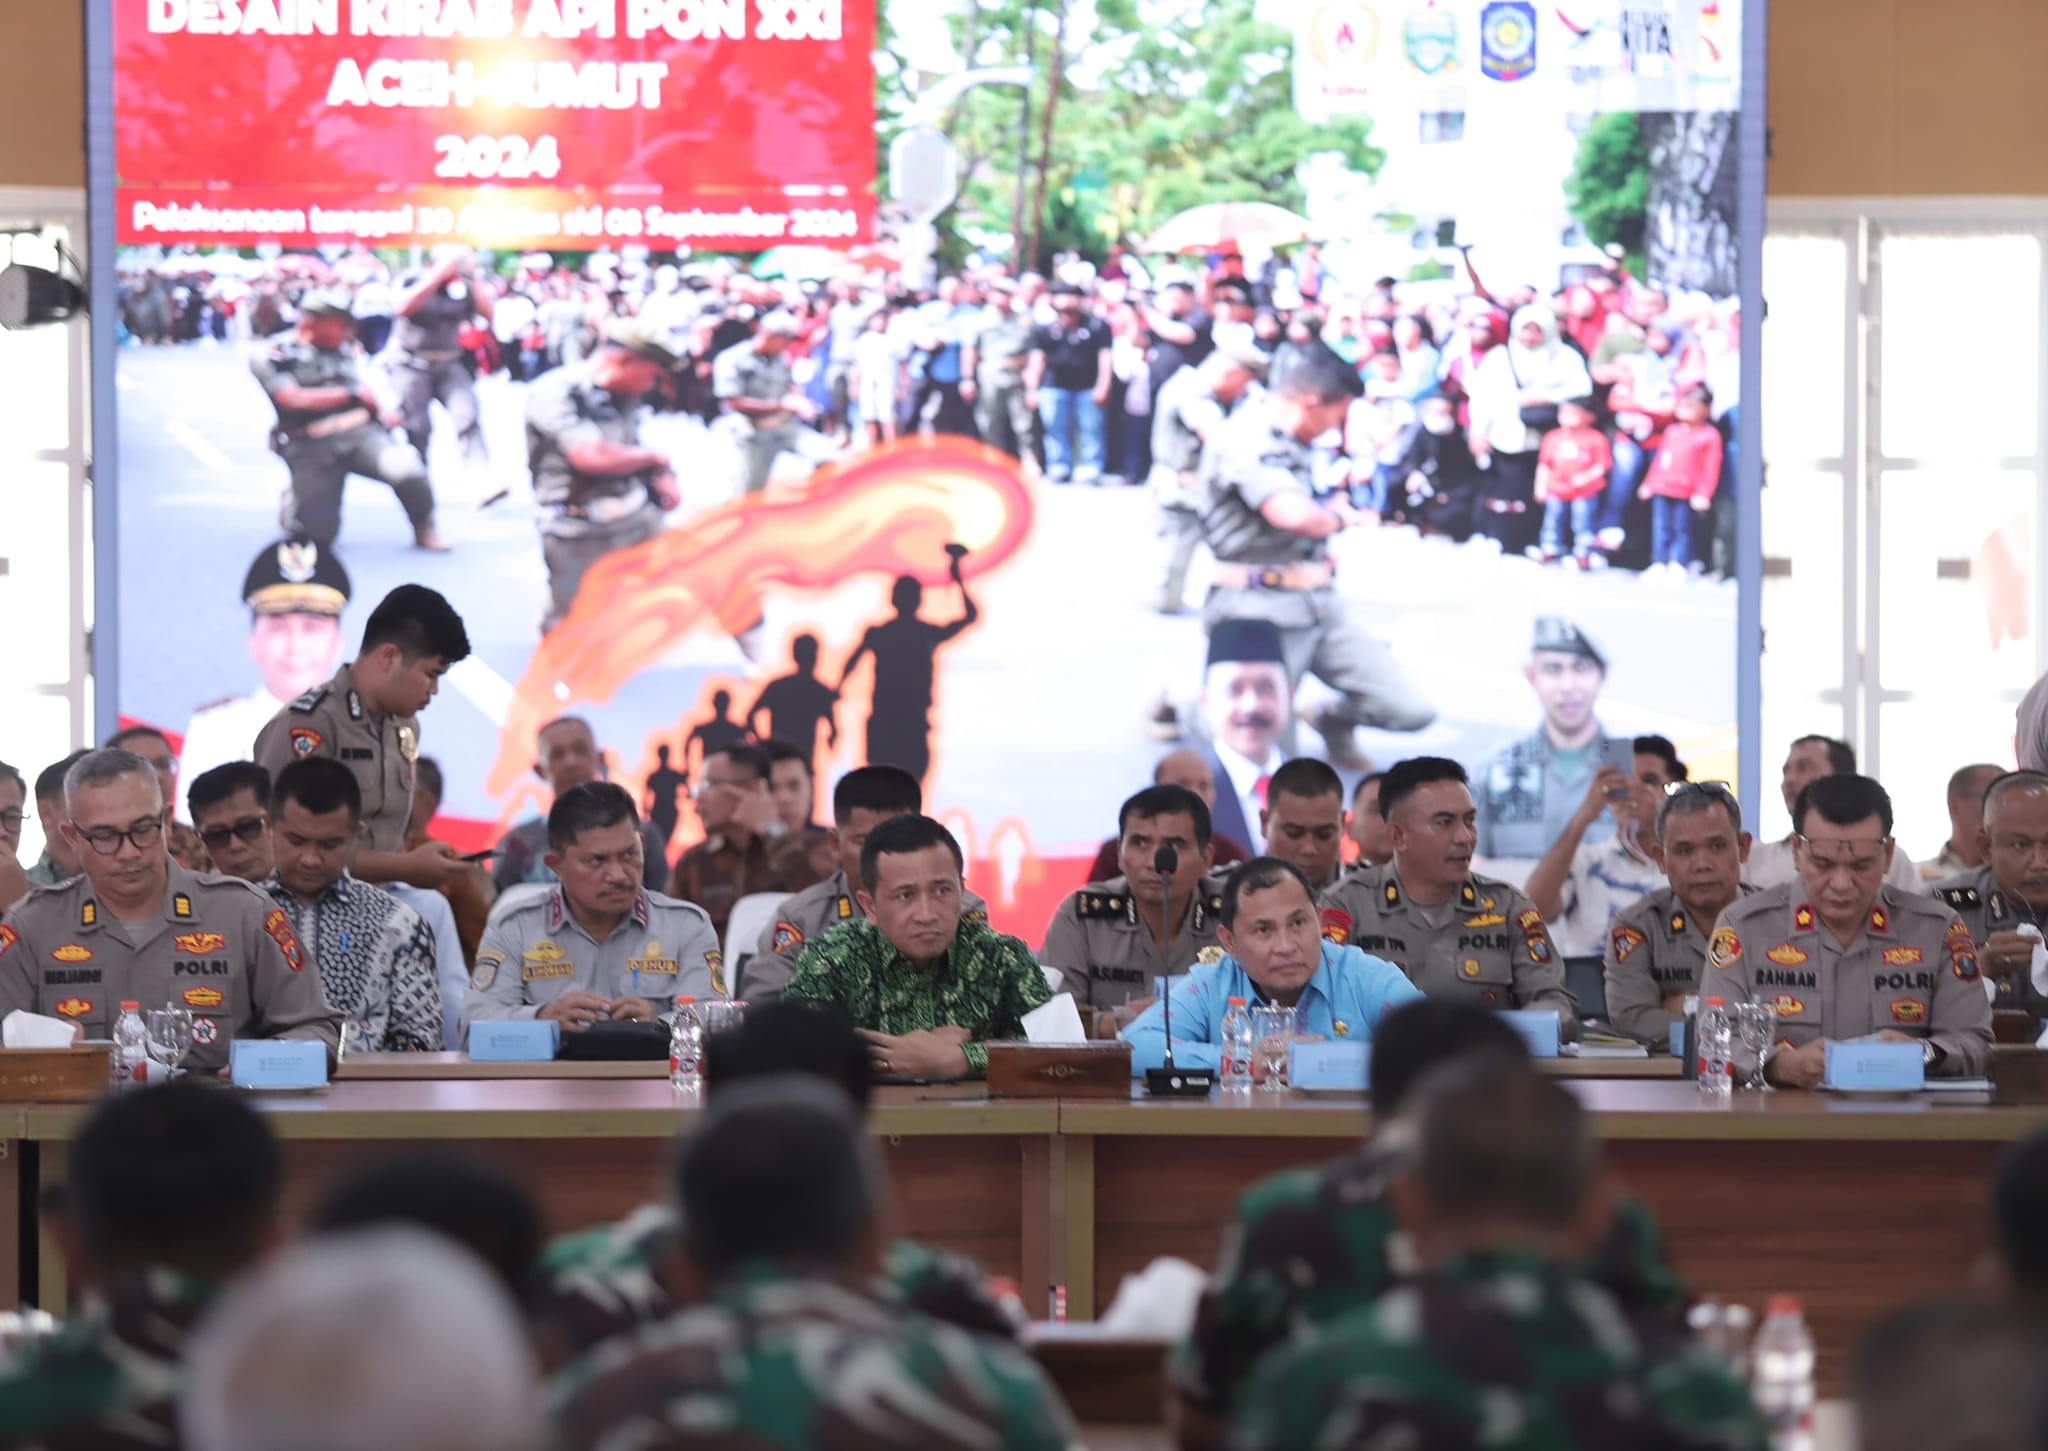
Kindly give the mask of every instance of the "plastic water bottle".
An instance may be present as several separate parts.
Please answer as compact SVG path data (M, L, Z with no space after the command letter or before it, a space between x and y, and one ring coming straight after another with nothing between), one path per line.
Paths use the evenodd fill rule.
M1226 1094L1249 1093L1253 1085L1253 1034L1249 1014L1244 997L1234 996L1227 999L1227 1009L1221 1023L1221 1042L1219 1060L1219 1084Z
M146 1082L148 1070L147 1030L137 1001L124 1001L119 1004L120 1014L113 1029L112 1077L117 1084L130 1084Z
M1814 1451L1814 1413L1816 1398L1814 1341L1803 1317L1801 1300L1792 1296L1777 1296L1768 1301L1765 1320L1754 1341L1752 1392L1758 1410L1769 1431L1773 1451Z
M1733 1083L1732 1072L1733 1034L1731 1020L1722 997L1711 997L1704 1000L1699 1013L1697 1031L1698 1049L1698 1090L1704 1098L1726 1098L1731 1095Z
M702 1086L702 1023L692 996L680 996L675 999L671 1028L670 1072L672 1085L679 1090L695 1094Z

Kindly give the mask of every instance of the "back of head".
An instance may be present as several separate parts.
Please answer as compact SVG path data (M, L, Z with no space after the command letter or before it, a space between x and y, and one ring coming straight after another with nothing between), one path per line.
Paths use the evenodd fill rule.
M345 809L351 822L360 820L362 813L361 789L353 771L336 759L322 757L308 757L291 762L278 773L272 795L276 811L280 814L288 803L296 804L309 814L323 815Z
M835 1005L779 1001L746 1011L738 1028L714 1033L706 1040L703 1069L706 1095L718 1097L726 1086L778 1075L809 1074L839 1086L864 1112L872 1093L871 1056L851 1017Z
M1828 758L1831 771L1837 774L1855 774L1858 770L1858 759L1854 748L1843 740L1818 734L1810 734L1796 739L1792 744L1795 748L1801 745L1811 744L1821 746Z
M1308 800L1329 796L1335 797L1341 802L1343 795L1342 781L1335 770L1325 762L1309 757L1297 757L1286 762L1273 773L1269 781L1267 798L1269 802L1275 797L1285 795Z
M146 1088L106 1101L93 1112L70 1147L63 1208L91 1264L108 1271L163 1266L210 1277L237 1269L266 1245L276 1214L282 1174L281 1155L269 1127L244 1099L216 1088L182 1081Z
M64 784L70 769L91 752L87 750L79 750L44 768L37 776L34 788L34 800L39 803L61 801L64 793Z
M251 761L235 761L211 768L192 781L188 789L188 809L193 816L246 790L250 792L257 808L263 810L269 807L272 790L271 776L263 767ZM307 763L295 761L294 766Z
M1599 1155L1582 1106L1572 1093L1504 1054L1482 1053L1445 1062L1430 1071L1412 1088L1405 1113L1415 1130L1414 1167L1433 1227L1513 1223L1541 1231L1566 1230L1578 1223L1593 1187Z
M1892 835L1894 821L1892 803L1885 789L1873 778L1852 774L1837 774L1814 778L1801 789L1793 810L1795 831L1804 836L1813 836L1823 823L1838 826L1849 826L1876 816L1881 822L1884 836Z
M2035 1451L2048 1444L2048 1347L2037 1313L1961 1300L1909 1308L1884 1321L1859 1347L1851 1372L1851 1390L1864 1451Z
M1391 820L1396 807L1407 797L1423 786L1448 781L1469 785L1468 775L1460 764L1447 758L1427 757L1414 757L1399 762L1387 771L1380 783L1379 808L1382 819Z
M840 778L833 791L833 811L836 824L842 827L849 825L856 810L881 815L919 814L922 808L921 788L917 779L900 768L884 765L869 765L853 769Z
M213 1451L535 1451L542 1439L532 1393L538 1368L518 1315L499 1284L473 1256L422 1229L389 1225L306 1241L277 1256L235 1288L189 1344L179 1427L184 1444Z
M1197 850L1205 849L1210 845L1213 827L1208 804L1186 787L1168 784L1147 787L1127 798L1119 810L1118 831L1120 840L1127 835L1129 823L1135 820L1150 820L1169 815L1187 815L1191 821Z
M791 1074L765 1077L727 1087L713 1096L678 1158L676 1186L685 1250L701 1269L715 1278L753 1260L812 1267L826 1272L853 1271L878 1215L881 1171L858 1111L844 1092L812 1076Z
M425 657L438 657L451 664L468 657L471 648L462 619L442 594L425 586L406 584L393 589L375 608L365 626L360 653L366 655L385 644L397 645L402 658L408 662Z
M539 1206L524 1184L491 1164L464 1156L409 1154L380 1161L345 1178L326 1195L312 1214L313 1227L324 1234L388 1225L409 1225L435 1233L475 1254L516 1301L524 1301L544 1242Z
M1382 1122L1405 1107L1412 1088L1426 1073L1444 1063L1479 1054L1526 1066L1529 1060L1526 1039L1495 1013L1486 1009L1441 998L1410 1000L1385 1015L1374 1032L1369 1067L1370 1104L1375 1119Z
M579 784L558 796L551 807L546 821L550 848L558 852L567 850L582 832L629 822L638 825L638 812L631 795L615 783L597 780Z

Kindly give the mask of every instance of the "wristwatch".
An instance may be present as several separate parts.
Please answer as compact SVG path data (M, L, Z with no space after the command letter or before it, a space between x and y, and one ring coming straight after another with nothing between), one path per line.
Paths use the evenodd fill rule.
M1925 1068L1931 1068L1940 1056L1940 1052L1931 1040L1923 1040L1923 1064Z

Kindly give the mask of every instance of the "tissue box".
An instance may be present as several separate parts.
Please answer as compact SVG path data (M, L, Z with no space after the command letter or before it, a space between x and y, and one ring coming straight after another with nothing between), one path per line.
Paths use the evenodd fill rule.
M83 1102L97 1099L108 1091L110 1071L110 1049L104 1045L81 1045L62 1048L0 1049L0 1102L55 1103Z
M1523 1035L1532 1058L1555 1058L1559 1056L1560 1036L1559 1013L1554 1010L1504 1010L1498 1015Z
M1343 1091L1364 1093L1368 1086L1369 1045L1364 1040L1329 1040L1325 1041L1296 1041L1289 1046L1288 1084L1291 1088L1309 1091Z
M235 1086L247 1089L305 1090L323 1087L328 1081L327 1046L316 1040L258 1040L236 1039L230 1043L230 1079Z
M468 1036L467 1055L474 1062L551 1062L556 1057L560 1039L560 1026L556 1021L526 1020L484 1020L471 1023Z
M986 1045L988 1067L987 1080L989 1096L1100 1098L1129 1099L1132 1089L1131 1046L1123 1041L1093 1041L1085 1043L1040 1045L1023 1042L991 1042Z
M1910 1091L1920 1089L1925 1081L1923 1050L1918 1042L1830 1042L1825 1045L1823 1084L1829 1088Z

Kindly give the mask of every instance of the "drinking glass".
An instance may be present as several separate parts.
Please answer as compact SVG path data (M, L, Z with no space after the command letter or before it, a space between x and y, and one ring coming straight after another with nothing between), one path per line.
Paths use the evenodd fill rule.
M1772 1005L1751 1002L1734 1005L1731 1010L1734 1032L1734 1069L1746 1090L1769 1091L1764 1072L1777 1032L1777 1011Z
M150 1057L167 1069L167 1076L174 1076L193 1045L193 1016L187 1008L166 1006L150 1010L145 1021L147 1050Z
M1295 1022L1293 1010L1286 1008L1258 1007L1251 1012L1251 1024L1256 1049L1262 1062L1264 1077L1258 1086L1263 1092L1282 1093L1288 1089L1285 1076L1290 1043L1294 1035Z
M716 1033L734 1031L741 1027L746 1004L742 1000L715 999L706 1004L702 1011L703 1028L706 1036Z

